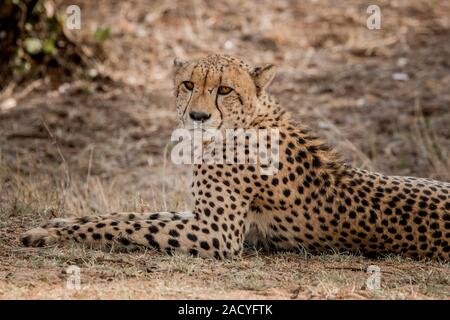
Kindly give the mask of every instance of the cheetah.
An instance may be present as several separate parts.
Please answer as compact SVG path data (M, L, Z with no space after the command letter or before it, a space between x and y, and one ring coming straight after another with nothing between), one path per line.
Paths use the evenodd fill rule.
M123 248L148 247L171 253L177 252L220 259L240 257L245 244L268 250L305 250L310 253L333 252L352 252L370 256L392 253L416 259L435 259L448 261L450 250L450 183L411 177L389 176L356 168L343 161L338 153L313 134L311 130L295 120L265 91L277 72L271 64L252 67L236 57L218 54L213 54L190 62L174 60L174 91L179 120L182 127L191 128L197 122L205 127L221 130L232 128L277 128L279 132L278 149L277 171L271 175L261 173L254 164L202 163L193 165L192 194L196 204L191 212L119 213L106 215L52 220L23 234L20 239L25 246L46 246L72 240L92 247L115 246Z

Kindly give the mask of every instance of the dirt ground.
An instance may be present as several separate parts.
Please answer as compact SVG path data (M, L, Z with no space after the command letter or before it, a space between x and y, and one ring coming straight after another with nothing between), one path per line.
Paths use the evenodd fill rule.
M450 181L450 2L446 1L276 1L143 1L78 1L82 14L82 28L72 34L79 41L90 37L97 28L110 28L110 36L104 43L104 57L92 57L98 62L82 77L63 81L47 78L30 80L25 86L10 85L0 90L0 299L107 299L198 299L448 299L450 295L450 269L448 263L406 260L394 255L374 260L355 255L340 254L316 256L288 253L268 255L247 250L241 260L217 261L146 251L115 253L90 250L74 245L38 249L21 247L17 239L20 233L51 218L118 211L138 211L181 210L189 208L189 168L170 163L170 134L177 124L172 94L171 67L174 56L190 59L211 52L224 52L240 56L252 63L270 62L278 65L278 74L269 91L295 116L333 144L353 164L394 175L412 175ZM366 26L368 4L379 4L382 15L382 30L369 30ZM66 268L72 264L81 268L81 290L68 289ZM373 290L366 286L369 265L380 267L381 288ZM61 10L74 1L56 1Z

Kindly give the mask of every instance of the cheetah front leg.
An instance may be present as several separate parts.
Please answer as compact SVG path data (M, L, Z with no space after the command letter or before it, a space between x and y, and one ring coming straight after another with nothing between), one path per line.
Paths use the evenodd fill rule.
M182 219L194 217L193 216L192 212L187 211L185 212L179 212L171 211L169 212L146 213L124 212L117 212L109 214L103 215L92 215L79 217L63 218L54 218L43 224L39 227L46 229L51 228L57 228L67 226L73 224L83 224L89 222L100 222L101 220L110 219L120 221L132 221L153 220L157 219L164 220L169 220L173 218L178 218Z
M129 214L119 215L123 220L116 218L119 216L100 216L99 220L91 221L79 221L62 226L32 229L21 236L22 243L27 246L45 246L71 240L86 245L94 247L121 245L130 248L136 246L155 248L161 250L172 250L199 255L203 257L230 258L238 256L242 251L245 235L251 223L248 214L252 196L247 190L243 191L237 188L233 190L216 179L206 180L202 178L202 182L196 183L193 190L195 205L192 216L186 218L186 213L156 213L141 217L149 218L140 220L130 219ZM209 191L204 192L200 187L204 180L206 184L205 188Z
M113 247L117 245L121 247L129 248L137 246L154 248L163 251L178 251L204 257L227 258L238 256L242 250L244 223L237 223L235 227L228 229L228 227L217 227L217 230L212 230L206 226L205 220L196 218L184 219L175 216L169 220L120 221L111 219L104 219L99 221L54 228L35 228L22 235L21 240L24 245L31 246L46 246L71 240L93 247Z

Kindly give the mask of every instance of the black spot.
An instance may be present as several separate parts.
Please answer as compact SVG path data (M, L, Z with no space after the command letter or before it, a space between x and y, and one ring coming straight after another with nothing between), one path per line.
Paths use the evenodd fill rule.
M113 241L113 235L109 233L105 233L104 235L106 239L111 241L112 239ZM84 233L83 235L84 237L81 236L81 233L80 236L80 237L84 239L85 238Z
M193 242L196 242L198 239L196 235L191 233L188 233L187 236L187 238Z
M172 228L169 232L169 235L173 237L179 237L179 232L177 230L173 229Z
M313 164L313 167L317 168L321 166L321 160L317 157L315 156L313 159L312 166Z
M180 245L178 241L179 240L173 239L169 239L168 242L169 245L173 247L180 247Z
M136 224L133 224L134 229L137 231L141 229L141 225L138 223L134 223Z
M157 248L159 248L160 247L158 242L155 241L153 235L151 234L146 234L145 237L147 240L150 246Z
M119 240L122 244L126 246L130 244L130 241L128 239L124 238L120 238L120 240Z
M220 248L220 244L218 239L217 238L213 238L212 243L214 247L214 248L218 249Z
M210 248L209 244L205 241L201 241L203 242L200 242L200 247L205 250L209 250Z
M93 233L92 236L93 239L96 240L100 240L102 238L101 234L95 233Z
M425 226L421 225L420 227L419 225L418 231L421 233L425 233L427 230Z

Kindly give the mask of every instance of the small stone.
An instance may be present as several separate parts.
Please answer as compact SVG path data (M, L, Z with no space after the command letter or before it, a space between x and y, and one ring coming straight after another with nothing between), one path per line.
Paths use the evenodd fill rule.
M406 66L407 62L408 64L408 59L403 57L402 57L398 59L397 62L397 66L402 67Z
M405 73L393 73L392 75L392 79L396 81L405 81L409 80L409 75Z
M13 108L17 106L17 102L16 99L12 98L7 98L7 99L3 101L0 105L0 109L1 111L5 111Z
M224 44L224 48L228 50L230 50L234 48L235 46L233 42L229 40L227 40Z
M331 127L330 123L323 121L319 121L318 124L319 128L327 130L331 128Z
M90 69L89 69L88 73L89 77L94 78L98 75L98 71L96 69L92 68Z
M363 107L366 106L366 99L362 98L361 98L356 101L356 105L359 107Z

